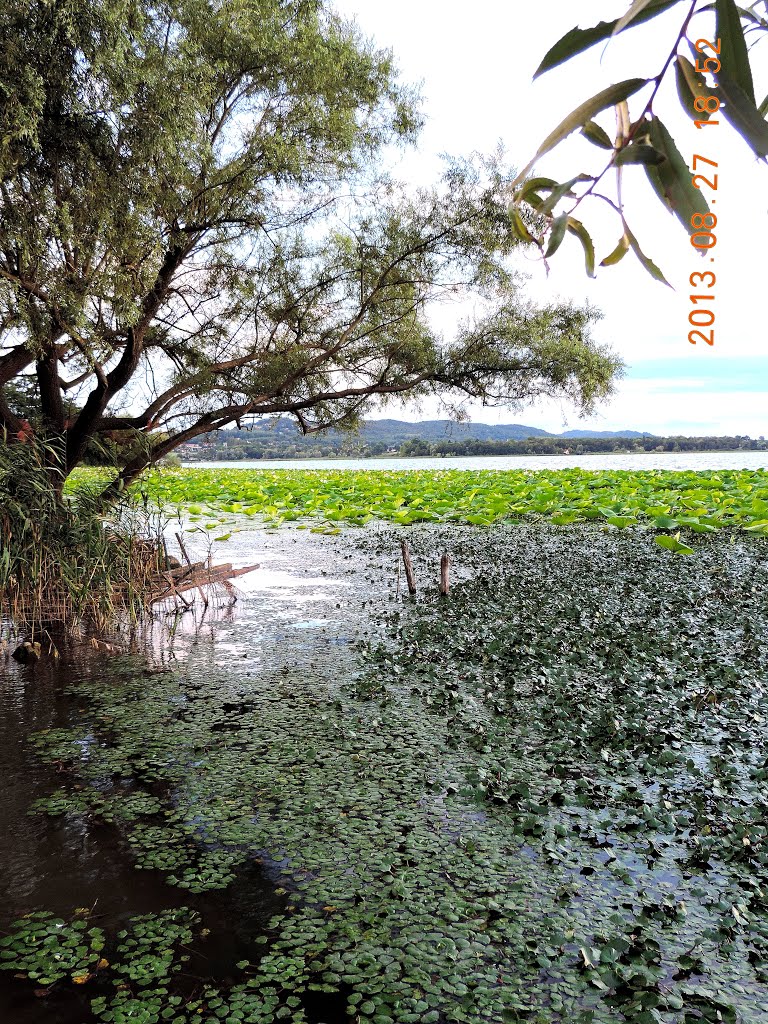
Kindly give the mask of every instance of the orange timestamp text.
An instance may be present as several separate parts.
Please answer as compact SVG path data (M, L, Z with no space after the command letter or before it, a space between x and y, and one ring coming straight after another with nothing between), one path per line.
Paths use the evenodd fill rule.
M693 328L688 334L688 341L695 345L699 341L714 346L714 327L716 315L712 307L716 299L715 289L717 278L714 270L693 271L689 277L689 285L696 291L689 296L692 308L688 316L689 325ZM691 244L703 258L716 246L717 238L715 231L718 221L716 214L708 210L705 212L695 212L690 219L691 230L690 237ZM713 193L718 191L718 162L695 152L692 162L692 186L700 190L709 189ZM694 47L702 56L696 60L695 67L698 73L716 75L720 70L721 39L713 41L698 39ZM702 116L693 122L697 129L719 126L720 122L714 115L720 110L720 99L715 94L700 94L694 99L694 110ZM717 201L714 195L705 202L706 208ZM714 255L709 255L710 263L715 264ZM709 49L713 55L705 55Z

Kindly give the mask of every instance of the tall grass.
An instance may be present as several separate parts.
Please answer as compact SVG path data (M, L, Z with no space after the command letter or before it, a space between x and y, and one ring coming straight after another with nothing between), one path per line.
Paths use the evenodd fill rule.
M101 635L112 631L118 620L135 619L148 604L152 577L158 572L158 550L162 552L160 518L146 504L127 497L106 516L96 510L96 484L81 486L69 497L61 497L50 468L51 452L41 441L8 445L0 435L0 618L32 633L53 627L71 632L86 631Z

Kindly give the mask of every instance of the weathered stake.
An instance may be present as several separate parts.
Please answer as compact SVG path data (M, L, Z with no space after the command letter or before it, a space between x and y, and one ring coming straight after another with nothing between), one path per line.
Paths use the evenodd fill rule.
M411 557L407 542L406 540L401 540L401 546L402 554L409 593L412 595L416 593L416 586L415 579Z
M449 579L450 557L447 553L441 556L440 567L440 580L439 591L441 596L448 596L450 589Z

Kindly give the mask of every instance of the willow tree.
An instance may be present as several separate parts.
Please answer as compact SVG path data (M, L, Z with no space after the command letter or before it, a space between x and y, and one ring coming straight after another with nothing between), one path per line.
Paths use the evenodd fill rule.
M508 259L521 243L509 213L511 174L495 161L452 163L435 187L407 193L381 173L382 150L414 142L420 127L415 95L398 81L390 53L378 50L323 0L13 0L0 8L0 411L6 443L44 439L53 475L61 481L82 459L90 442L103 436L132 438L134 443L105 496L113 496L153 461L200 434L255 415L292 414L305 432L353 424L374 401L428 395L511 404L547 394L567 398L584 411L609 393L620 364L588 336L594 311L558 302L536 306L526 301ZM446 339L433 325L435 302L449 298L472 310Z

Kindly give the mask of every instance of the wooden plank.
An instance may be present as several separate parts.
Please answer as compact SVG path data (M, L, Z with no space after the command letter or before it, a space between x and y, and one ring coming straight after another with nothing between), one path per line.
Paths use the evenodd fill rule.
M261 567L259 564L254 564L254 565L243 567L235 570L231 572L231 577L237 577L243 575Z
M251 565L234 570L230 562L222 565L205 568L201 571L193 574L190 579L166 581L169 585L151 598L151 604L177 595L181 596L185 592L192 589L199 589L204 586L225 582L232 578L240 576L259 568L258 564Z

